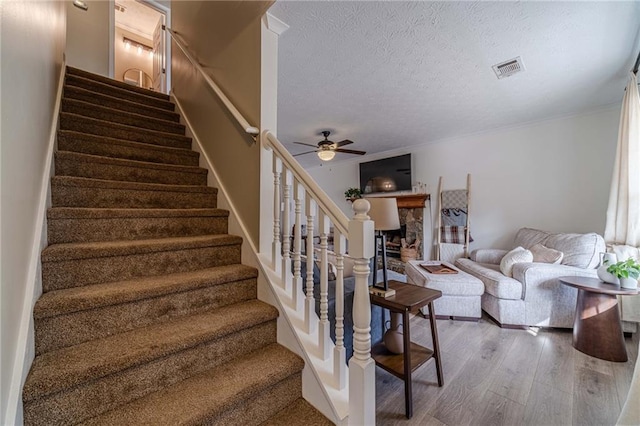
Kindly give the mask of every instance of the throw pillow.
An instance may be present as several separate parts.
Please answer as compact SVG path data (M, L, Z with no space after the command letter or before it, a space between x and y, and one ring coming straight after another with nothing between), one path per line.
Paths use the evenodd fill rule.
M548 263L555 264L559 264L562 260L564 256L563 252L550 248L549 248L539 243L530 248L533 255L533 262Z
M516 248L507 253L502 259L500 265L500 269L503 274L508 277L512 277L512 271L513 267L516 263L529 262L533 262L533 255L531 251L527 250L522 247L516 247Z

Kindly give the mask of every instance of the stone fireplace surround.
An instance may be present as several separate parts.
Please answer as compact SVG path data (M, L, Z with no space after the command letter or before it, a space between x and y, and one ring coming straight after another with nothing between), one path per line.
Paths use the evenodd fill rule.
M421 240L417 248L418 260L424 259L424 211L426 201L430 199L429 194L402 194L398 195L389 195L384 197L391 198L396 198L398 206L398 210L401 229L390 231L384 231L387 242L387 265L388 269L404 274L404 263L400 259L400 247L402 237L406 239L407 244L413 244L417 238Z

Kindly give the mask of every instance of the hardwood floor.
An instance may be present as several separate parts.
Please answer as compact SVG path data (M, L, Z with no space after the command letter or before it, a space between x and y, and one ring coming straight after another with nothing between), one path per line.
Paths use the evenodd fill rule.
M543 329L517 330L500 328L487 317L477 323L447 320L437 320L445 384L442 388L438 387L434 363L432 359L413 374L413 393L414 415L412 419L405 418L403 382L380 368L376 368L377 425L446 425L451 426L474 425L533 425L537 426L576 425L614 425L626 397L638 352L638 335L625 339L630 360L625 363L606 362L586 355L572 348L572 330ZM418 316L412 318L411 331L412 340L425 346L432 347L428 320Z

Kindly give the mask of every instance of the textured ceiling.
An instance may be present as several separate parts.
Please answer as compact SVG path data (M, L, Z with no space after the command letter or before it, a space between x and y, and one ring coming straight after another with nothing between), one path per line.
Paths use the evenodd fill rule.
M356 142L348 147L374 153L405 146L415 145L506 126L590 110L621 101L627 76L637 54L635 45L640 25L640 2L414 2L280 1L269 12L291 26L279 38L278 136L292 153L305 152L305 147L293 145L293 141L318 142L320 130L332 129L332 140L352 139ZM520 55L526 68L525 72L498 81L490 66ZM305 168L322 163L313 153L297 157ZM338 154L333 161L352 159L354 155Z
M124 6L125 12L115 10L115 17L116 25L133 32L148 39L152 39L153 33L161 16L161 14L153 9L135 0L117 0L114 2L118 5Z

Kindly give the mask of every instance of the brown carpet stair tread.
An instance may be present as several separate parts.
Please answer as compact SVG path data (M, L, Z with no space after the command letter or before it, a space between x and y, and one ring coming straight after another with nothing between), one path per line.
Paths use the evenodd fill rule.
M268 389L292 375L301 371L304 365L303 361L297 356L283 347L273 343L263 350L256 351L232 362L192 377L163 390L146 396L102 415L86 421L84 425L104 425L127 424L133 425L148 424L202 424L248 399L252 396Z
M166 164L108 157L96 155L86 154L69 151L58 151L54 154L56 159L71 161L112 165L140 169L146 169L161 170L169 172L173 172L190 173L200 175L207 175L207 169L195 166L187 166L171 164Z
M219 308L207 313L188 316L114 335L42 354L35 359L24 387L23 394L24 402L72 387L86 381L94 380L186 349L259 324L276 319L278 314L275 308L257 300L253 300Z
M187 149L191 147L191 138L179 134L140 128L139 127L116 123L109 121L97 119L71 113L60 112L60 129L65 130L72 130L102 136L113 137L142 143L146 143Z
M47 292L37 301L34 310L34 319L40 319L129 302L171 294L237 281L256 278L258 274L255 268L240 264L234 264L200 270L156 276L139 278L125 281L111 282Z
M178 217L182 218L189 217L229 217L229 211L224 209L139 209L130 208L128 209L112 208L91 208L69 207L55 207L48 210L47 215L47 219L98 219L121 218L147 218L170 217Z
M193 151L189 149L149 144L97 135L93 135L75 131L67 130L59 130L57 135L58 141L58 149L61 150L78 152L115 158L121 158L142 161L155 162L167 164L179 164L197 166L199 161L199 153Z
M180 122L180 115L173 111L122 99L102 93L96 92L79 87L69 86L65 86L63 96L67 99L75 99L90 103L117 109L121 111L126 111L151 117L163 119L169 121Z
M141 114L137 112L123 111L106 106L75 99L63 98L61 107L63 112L70 113L117 123L144 128L151 130L157 130L184 135L185 129L184 125L174 121L170 121Z
M152 97L163 100L169 100L169 95L143 88L138 87L100 75L91 73L86 71L69 66L67 66L67 75L73 75L92 80L110 86Z
M164 238L144 240L133 240L98 242L54 244L44 249L41 256L43 263L81 259L121 256L125 256L166 251L174 251L208 247L213 247L242 244L242 237L226 234Z
M333 423L330 421L304 399L300 398L292 404L272 417L267 421L261 424L260 426L280 426L284 425L291 426L333 426Z
M217 194L217 188L203 186L201 185L176 185L147 183L108 180L67 176L54 176L52 179L52 186L57 186L80 187L102 189L116 189L133 190L152 191L183 192L213 194Z
M95 92L100 93L143 104L170 111L174 111L175 107L168 98L163 99L152 96L148 96L147 94L134 91L129 88L118 87L98 81L93 79L71 74L65 75L65 87L78 87Z

